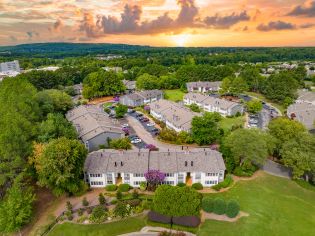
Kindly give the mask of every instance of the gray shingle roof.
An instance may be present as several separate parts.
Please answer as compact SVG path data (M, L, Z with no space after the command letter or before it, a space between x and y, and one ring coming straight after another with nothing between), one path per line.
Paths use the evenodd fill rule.
M164 152L156 151L150 152L147 150L134 151L136 150L121 151L105 149L93 152L89 154L85 162L84 170L89 173L105 173L109 172L120 173L143 173L150 169L156 169L165 173L186 172L205 172L205 173L214 171L225 170L225 165L221 153L217 151L209 149L194 149L188 152L186 151L162 151Z
M287 109L287 116L290 118L294 116L296 117L294 118L303 124L304 124L307 129L314 129L315 113L315 105L311 105L313 104L302 102L304 103L297 103L290 105Z
M101 111L100 111L98 107L90 105L83 105L75 108L71 110L66 114L66 118L76 127L79 137L85 142L101 134L106 132L123 134L123 132L119 126L114 124L111 119L107 116Z
M144 99L152 99L163 95L163 92L160 90L143 90L145 91L141 91L130 94L125 95L122 97L129 98L131 100L135 100L133 101Z
M197 88L201 87L211 89L209 88L215 89L219 88L221 86L222 82L220 81L208 82L210 81L198 81L196 82L192 82L186 83L186 85L188 89L193 88L191 89L196 88Z

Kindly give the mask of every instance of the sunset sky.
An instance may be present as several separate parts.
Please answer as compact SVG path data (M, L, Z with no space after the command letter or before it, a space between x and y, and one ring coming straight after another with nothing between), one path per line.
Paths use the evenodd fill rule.
M161 46L315 46L315 1L311 0L0 0L0 45L9 45L40 42L72 42L119 43Z

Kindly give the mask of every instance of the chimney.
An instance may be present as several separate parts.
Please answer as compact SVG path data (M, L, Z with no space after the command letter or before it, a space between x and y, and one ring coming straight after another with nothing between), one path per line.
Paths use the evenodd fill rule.
M117 167L117 162L114 162L114 166Z
M193 166L193 161L191 161L191 166Z
M123 166L123 162L121 160L121 166Z
M185 167L189 166L188 165L187 161L185 161Z

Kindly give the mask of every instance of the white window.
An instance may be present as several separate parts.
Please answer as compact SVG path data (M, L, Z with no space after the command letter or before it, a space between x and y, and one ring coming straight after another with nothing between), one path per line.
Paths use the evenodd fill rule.
M144 174L142 173L134 173L133 176L136 177L144 177Z
M205 185L216 185L218 182L215 180L208 180L204 182L207 184Z
M174 185L174 181L164 181L161 183L168 185Z
M184 183L184 174L178 174L178 183Z
M166 173L165 176L168 177L174 177L174 173Z
M111 174L107 174L107 184L113 184L113 175Z
M103 185L105 184L101 181L91 181L91 185L94 185L92 186L96 185L97 186Z
M135 181L133 182L134 186L137 186L141 184L141 181Z
M209 177L210 176L218 176L218 173L208 173L205 175Z
M201 178L201 174L202 173L199 172L195 173L195 178L196 180L200 180Z
M130 174L129 173L125 173L124 176L124 180L127 181L125 180L130 180Z
M102 174L90 174L90 177L102 177Z

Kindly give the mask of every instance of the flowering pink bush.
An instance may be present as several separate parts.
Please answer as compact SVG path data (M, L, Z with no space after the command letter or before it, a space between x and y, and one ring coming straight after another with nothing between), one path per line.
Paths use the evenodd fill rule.
M148 185L148 190L154 191L156 189L157 185L161 184L163 182L165 178L165 174L163 173L158 170L150 170L144 174L145 177L147 181Z

